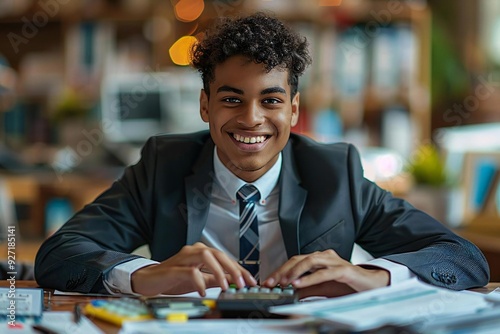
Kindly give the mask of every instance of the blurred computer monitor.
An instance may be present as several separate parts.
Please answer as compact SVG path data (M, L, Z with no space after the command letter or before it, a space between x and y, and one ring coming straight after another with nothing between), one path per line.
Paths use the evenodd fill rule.
M114 74L106 76L103 82L101 94L101 125L107 141L113 143L125 143L141 146L150 136L163 133L179 133L195 131L208 128L206 124L199 117L199 96L202 85L201 80L194 72L187 71Z

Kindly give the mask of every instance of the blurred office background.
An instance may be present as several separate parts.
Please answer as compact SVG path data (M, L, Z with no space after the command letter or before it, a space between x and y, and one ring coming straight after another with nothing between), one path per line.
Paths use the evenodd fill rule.
M189 65L188 48L217 17L262 11L272 12L308 38L314 63L300 80L301 102L300 123L292 130L325 142L347 141L356 144L362 155L366 176L481 244L493 263L500 235L498 173L500 162L500 26L500 2L493 0L121 0L3 0L0 4L0 220L6 227L16 223L18 235L26 242L26 259L30 260L39 242L56 229L73 213L91 200L121 174L123 167L138 160L140 148L149 136L159 133L189 132L207 128L199 118L198 100L201 81Z

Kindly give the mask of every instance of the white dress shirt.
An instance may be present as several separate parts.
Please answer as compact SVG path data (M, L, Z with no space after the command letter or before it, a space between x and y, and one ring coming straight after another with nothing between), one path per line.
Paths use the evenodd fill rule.
M238 260L239 250L239 203L236 197L237 190L247 183L238 178L221 163L215 148L214 153L214 164L215 178L210 199L210 204L207 221L202 233L201 242L208 246L221 250L233 259ZM270 170L252 184L260 191L261 198L256 207L259 226L260 256L261 263L260 268L260 276L264 279L287 261L287 256L278 216L278 212L280 193L278 182L282 164L282 158L280 153L278 160ZM133 294L131 286L130 277L133 272L141 268L158 262L143 258L139 258L117 265L105 276L104 285L110 293L120 293ZM416 276L407 267L384 259L374 259L363 264L380 267L390 271L391 285Z

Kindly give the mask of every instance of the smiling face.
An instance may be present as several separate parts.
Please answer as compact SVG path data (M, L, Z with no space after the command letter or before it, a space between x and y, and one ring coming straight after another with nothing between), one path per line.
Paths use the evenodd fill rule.
M277 68L267 72L262 64L256 64L241 56L233 56L215 67L214 76L214 81L210 83L210 99L203 90L200 97L200 111L202 119L209 124L211 136L217 147L217 154L226 167L230 169L235 175L247 182L253 182L268 171L277 160L279 154L286 144L292 127L297 123L299 111L299 96L298 92L292 99L288 82L288 72Z

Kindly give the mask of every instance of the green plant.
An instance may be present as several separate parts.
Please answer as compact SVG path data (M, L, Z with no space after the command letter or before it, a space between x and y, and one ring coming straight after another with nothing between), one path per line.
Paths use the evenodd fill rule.
M52 118L55 122L61 122L70 119L80 119L85 117L89 113L89 108L79 94L73 90L69 90L63 93L58 103L56 104Z
M434 186L441 186L446 184L447 182L446 172L444 163L436 147L431 144L425 144L418 147L413 154L411 159L406 168L407 171L412 174L417 184L422 184Z

